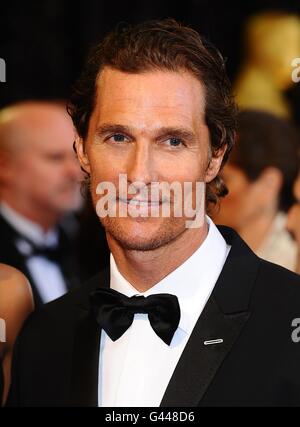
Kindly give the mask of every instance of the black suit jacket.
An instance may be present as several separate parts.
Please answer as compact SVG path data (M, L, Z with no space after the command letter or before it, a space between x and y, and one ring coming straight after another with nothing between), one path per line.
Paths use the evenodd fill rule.
M300 344L292 341L292 320L300 317L300 276L258 258L233 230L220 226L221 233L232 247L221 274L184 350L162 399L161 406L300 406ZM13 380L9 401L11 406L97 406L97 394L100 330L90 312L88 296L90 291L100 286L109 287L109 271L105 270L80 289L44 306L39 312L34 313L28 321L16 345L13 369ZM204 345L204 341L223 338L223 344Z
M0 213L0 234L1 238L0 243L0 263L8 264L18 269L24 273L29 280L32 288L36 308L42 304L42 302L36 284L27 267L26 262L26 257L19 252L15 244L16 239L18 235L17 231L5 220ZM61 257L61 261L58 265L61 270L63 276L68 290L79 285L77 270L76 256L74 248L75 248L73 240L69 234L60 227L58 228L59 236L59 243L62 248L63 256Z

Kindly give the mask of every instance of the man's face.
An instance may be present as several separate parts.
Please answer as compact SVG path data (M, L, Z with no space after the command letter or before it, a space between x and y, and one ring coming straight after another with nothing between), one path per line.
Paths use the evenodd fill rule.
M118 195L119 174L126 174L128 185L139 181L138 190L155 182L179 183L192 182L195 193L195 182L207 182L212 180L218 172L223 154L209 162L210 158L210 149L209 132L204 119L205 105L204 91L200 82L188 72L151 71L140 74L130 74L111 69L106 67L102 72L98 81L98 93L96 105L90 121L88 136L84 144L79 139L77 146L82 166L91 174L91 188L93 201L95 206L99 198L96 194L97 185L104 181L112 182L116 186ZM126 249L149 250L166 244L177 237L186 230L186 217L162 217L157 217L107 217L101 219L109 238L114 238ZM150 208L150 201L136 208L144 210ZM117 200L117 205L127 202Z
M71 120L62 108L44 107L39 110L35 107L23 114L15 124L15 141L9 153L6 170L6 182L17 197L21 197L27 205L27 210L33 207L46 210L53 213L61 214L79 207L80 201L80 181L82 177L79 164L72 147L72 142L75 138Z

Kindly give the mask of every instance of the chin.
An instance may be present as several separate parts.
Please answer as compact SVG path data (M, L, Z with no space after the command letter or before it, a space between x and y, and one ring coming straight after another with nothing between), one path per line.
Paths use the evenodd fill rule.
M163 246L165 244L159 239L154 239L156 238L150 240L146 238L132 239L128 239L127 240L125 236L113 236L123 249L134 251L140 251L142 252L151 251Z
M147 221L147 218L140 218L136 221L125 224L120 221L114 221L110 218L106 218L101 220L103 226L110 237L119 243L121 247L128 250L147 251L154 250L167 244L178 237L183 232L184 228L174 220L170 222L159 221L155 223Z

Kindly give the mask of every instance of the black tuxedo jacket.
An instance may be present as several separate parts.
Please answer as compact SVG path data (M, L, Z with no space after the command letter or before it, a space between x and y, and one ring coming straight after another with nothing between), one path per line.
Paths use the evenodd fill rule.
M5 220L0 213L0 234L1 238L0 243L0 263L8 264L18 269L24 273L29 280L32 288L36 308L41 305L42 301L34 280L29 271L26 265L26 257L19 252L15 244L15 241L18 236L17 231ZM76 272L77 268L76 263L76 258L73 241L66 231L64 231L62 227L59 227L59 243L62 248L63 255L61 261L58 265L60 268L66 284L67 290L68 290L79 285L79 284Z
M300 276L258 258L233 230L220 226L223 236L232 247L217 283L193 331L178 363L161 402L161 406L300 406L300 344L292 340L292 320L300 317ZM90 311L88 293L100 286L109 287L109 271L106 270L79 289L45 306L28 320L18 340L15 351L13 369L13 380L9 400L9 406L97 406L98 365L100 337L100 330ZM204 345L204 341L223 338L223 344Z

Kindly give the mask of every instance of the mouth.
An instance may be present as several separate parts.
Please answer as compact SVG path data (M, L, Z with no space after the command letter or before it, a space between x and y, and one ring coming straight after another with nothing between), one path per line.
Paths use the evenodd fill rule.
M159 201L143 199L134 198L126 199L120 197L116 199L122 203L124 203L128 205L139 206L158 206L162 205L163 201Z

